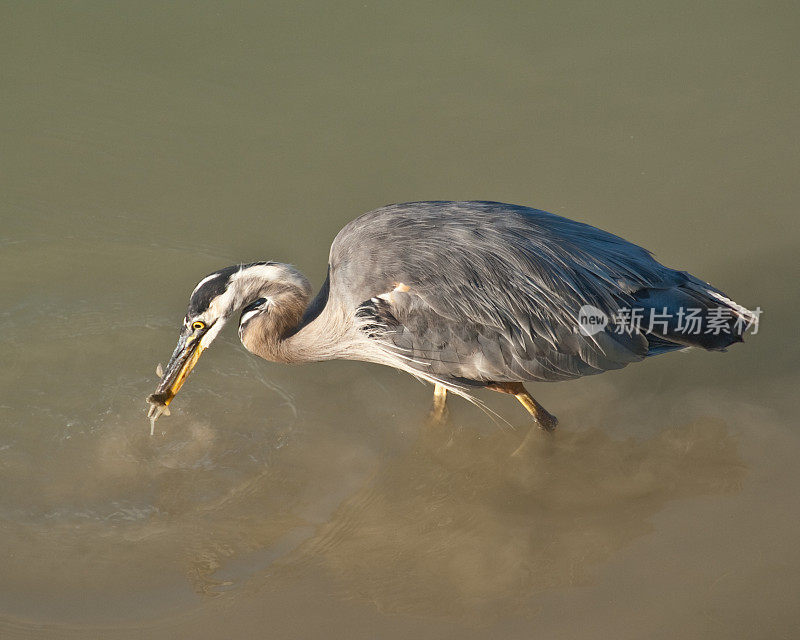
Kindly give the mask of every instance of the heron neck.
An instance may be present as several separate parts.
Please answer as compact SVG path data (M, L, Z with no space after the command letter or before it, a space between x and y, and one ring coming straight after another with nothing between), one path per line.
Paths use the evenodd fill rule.
M259 322L247 333L253 338L242 341L249 350L270 361L285 363L298 363L320 361L343 357L347 324L345 320L345 315L329 298L329 277L325 282L316 296L305 307L301 313L295 311L292 318L281 318L281 327L275 326L276 318L268 314L254 320Z

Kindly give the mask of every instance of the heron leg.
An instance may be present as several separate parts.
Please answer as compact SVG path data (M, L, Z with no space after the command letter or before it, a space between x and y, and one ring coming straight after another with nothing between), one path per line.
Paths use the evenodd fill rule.
M558 423L557 418L551 414L528 393L522 383L518 382L505 382L501 383L489 383L486 388L496 391L513 395L525 408L531 415L537 423L539 427L547 431L551 431L555 429Z
M448 412L446 401L447 393L447 388L439 384L435 384L433 400L433 406L429 414L428 419L429 423L434 424L441 424L445 422L447 418Z

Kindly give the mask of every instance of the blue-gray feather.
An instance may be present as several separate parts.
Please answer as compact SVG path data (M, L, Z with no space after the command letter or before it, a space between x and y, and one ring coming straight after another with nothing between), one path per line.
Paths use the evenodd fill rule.
M685 336L673 324L664 331L619 332L613 324L591 337L578 332L578 311L585 304L593 305L611 316L621 308L666 309L674 314L681 305L706 309L723 304L714 288L691 275L659 264L647 250L600 229L535 209L496 202L435 202L395 204L366 213L343 228L330 249L329 296L354 311L362 320L365 332L401 354L422 373L456 384L535 380L557 381L622 367L645 357L693 345L718 350L741 338L739 334ZM376 298L404 284L409 291L396 290L388 299ZM743 309L732 303L731 309L739 313Z

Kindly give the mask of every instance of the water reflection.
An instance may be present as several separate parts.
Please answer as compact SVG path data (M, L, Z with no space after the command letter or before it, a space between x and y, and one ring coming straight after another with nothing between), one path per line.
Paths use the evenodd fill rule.
M739 490L746 468L723 421L703 419L665 430L649 440L614 440L599 429L576 432L563 431L550 438L541 433L515 456L520 436L499 431L487 436L470 429L427 428L408 454L387 462L365 486L343 504L314 536L282 564L285 572L304 564L323 567L337 580L347 595L376 603L380 610L430 615L487 616L527 607L532 593L549 588L582 584L591 579L600 563L626 544L652 530L650 519L670 500Z
M524 613L538 591L590 582L601 562L652 528L649 520L671 500L737 491L747 471L725 422L709 418L666 429L650 439L615 439L602 429L564 430L552 436L536 431L520 450L525 430L482 429L473 425L422 428L412 446L391 446L382 453L358 441L359 434L323 430L304 436L219 428L220 416L197 417L179 410L171 417L169 437L150 439L139 409L109 415L92 429L96 435L51 457L52 467L39 477L36 495L28 512L8 512L0 535L10 554L4 558L4 575L15 583L16 597L4 597L4 607L20 615L31 609L56 620L70 620L77 602L82 602L81 615L108 621L139 614L164 615L210 597L235 594L244 587L279 589L295 577L322 573L336 585L333 598L372 602L382 611L432 616L486 619L509 612ZM5 483L20 482L21 466L7 455L0 471Z

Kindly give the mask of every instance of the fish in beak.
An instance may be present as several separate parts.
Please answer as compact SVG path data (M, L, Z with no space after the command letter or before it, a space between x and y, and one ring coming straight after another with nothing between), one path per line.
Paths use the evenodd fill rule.
M161 414L169 415L168 406L183 385L187 377L196 364L205 348L201 341L208 328L201 322L196 322L182 330L176 347L169 361L165 370L159 365L156 371L161 379L154 392L146 398L150 406L148 413L151 425L151 435L153 434L155 422Z

